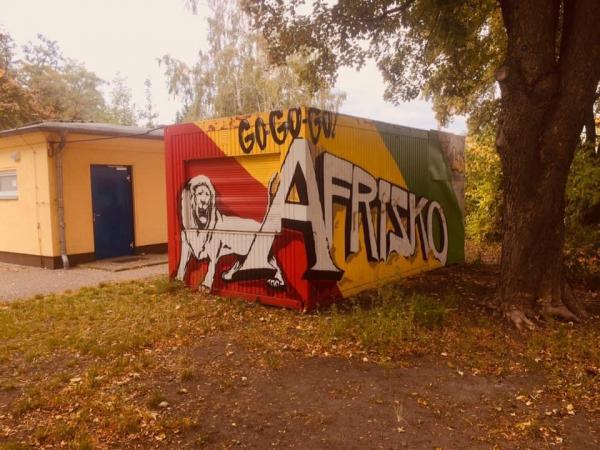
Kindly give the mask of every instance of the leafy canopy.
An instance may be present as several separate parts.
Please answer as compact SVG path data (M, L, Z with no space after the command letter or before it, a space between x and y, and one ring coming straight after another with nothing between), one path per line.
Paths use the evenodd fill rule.
M208 22L208 50L199 52L198 60L191 66L169 55L164 55L159 61L165 70L170 94L181 101L183 105L178 114L178 121L194 120L200 118L227 116L254 111L262 111L302 104L313 104L330 109L337 109L344 96L321 84L314 85L304 82L308 64L302 57L294 56L285 59L285 64L276 67L271 64L265 40L260 33L251 29L249 18L241 11L238 0L219 1L209 0L210 15ZM190 6L194 7L195 3L190 1Z
M14 128L30 122L42 120L76 120L104 122L126 125L136 125L140 120L148 124L153 124L157 116L153 108L148 84L146 95L146 104L144 110L138 110L132 99L131 90L127 84L126 78L117 73L114 79L108 83L86 68L83 64L64 55L56 42L39 34L36 41L28 43L22 47L20 60L16 58L16 46L10 35L0 29L0 129ZM108 88L108 102L104 95L104 88Z
M341 0L335 3L324 0L315 0L312 9L296 2L286 2L278 0L244 0L244 8L253 16L255 26L264 32L274 63L283 64L292 53L310 57L303 75L314 86L335 82L338 67L345 65L361 67L368 58L374 58L386 82L385 99L394 103L413 100L422 94L433 103L438 120L444 125L453 114L469 114L489 102L495 101L494 73L504 52L505 36L499 9L495 0L406 0L402 1L378 0Z
M68 120L93 120L100 121L104 118L105 108L105 102L101 90L104 81L95 74L86 69L84 65L63 55L56 41L50 40L38 34L38 41L26 44L23 48L24 57L18 64L17 78L20 83L34 93L43 107L53 117Z
M35 120L47 113L39 103L36 98L30 90L23 86L15 79L14 54L15 44L11 37L0 29L0 129L11 128L15 127L30 121Z

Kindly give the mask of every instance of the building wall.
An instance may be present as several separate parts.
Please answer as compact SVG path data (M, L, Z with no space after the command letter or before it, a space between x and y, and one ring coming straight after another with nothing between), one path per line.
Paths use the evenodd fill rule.
M115 139L68 143L63 152L64 198L67 250L68 255L89 254L94 252L94 244L90 166L94 164L117 165L128 165L132 167L132 174L134 210L134 225L135 247L143 247L166 243L166 207L164 153L162 140L148 139L120 138ZM71 141L93 139L95 136L70 134L67 139ZM57 239L55 253L59 254ZM56 205L56 196L54 192L53 200ZM57 223L55 211L53 220Z
M169 239L169 266L171 275L216 293L248 297L270 303L301 309L314 307L316 301L348 296L359 291L406 275L460 261L464 259L464 231L459 184L452 181L464 178L460 172L463 141L458 137L451 150L440 140L438 132L407 128L310 108L292 109L170 127L166 132Z
M41 133L30 133L20 136L13 136L0 139L0 170L6 170L17 169L18 200L0 200L0 260L8 260L16 254L20 262L34 264L40 263L42 265L40 256L50 256L54 255L51 215L50 187L48 169L49 161L45 136ZM19 155L20 161L14 161L11 154Z

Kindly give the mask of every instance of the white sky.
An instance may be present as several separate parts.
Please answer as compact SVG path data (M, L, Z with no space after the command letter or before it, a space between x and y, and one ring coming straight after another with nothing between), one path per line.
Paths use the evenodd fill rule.
M164 75L156 60L166 53L192 64L199 49L204 48L207 8L201 3L199 13L195 16L185 9L183 0L0 0L0 25L11 35L19 46L33 39L40 33L57 42L65 55L83 62L87 68L106 80L112 80L118 71L126 77L133 92L134 101L140 106L144 104L144 79L150 78L153 85L153 101L159 114L159 123L173 123L178 105L168 94ZM438 128L430 105L422 100L396 106L383 101L383 81L375 66L370 64L359 72L352 69L341 69L336 87L346 92L347 99L340 109L341 112L418 128ZM464 134L466 130L464 119L458 118L448 129L454 132Z

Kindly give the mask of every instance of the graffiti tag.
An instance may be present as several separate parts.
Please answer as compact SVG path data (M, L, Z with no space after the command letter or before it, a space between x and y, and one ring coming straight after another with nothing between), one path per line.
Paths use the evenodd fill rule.
M309 108L304 118L302 108L290 108L285 116L282 110L270 111L267 124L260 116L256 118L252 125L248 119L241 119L238 128L238 138L240 147L244 153L249 154L257 147L261 151L267 147L269 135L276 144L282 145L290 135L293 140L299 137L302 124L307 122L309 135L313 144L317 144L321 138L334 138L337 119L337 113L326 111L315 108Z

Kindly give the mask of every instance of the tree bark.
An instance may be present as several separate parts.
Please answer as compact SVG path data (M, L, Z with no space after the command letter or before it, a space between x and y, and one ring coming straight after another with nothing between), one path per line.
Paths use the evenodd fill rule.
M563 261L565 190L569 170L584 122L586 109L593 101L600 74L600 4L597 0L559 1L536 0L525 2L518 0L502 0L501 5L507 33L507 57L497 74L501 92L501 108L497 142L503 170L504 222L499 298L501 308L517 327L533 327L533 318L550 315L574 322L583 311L573 300L565 278Z

